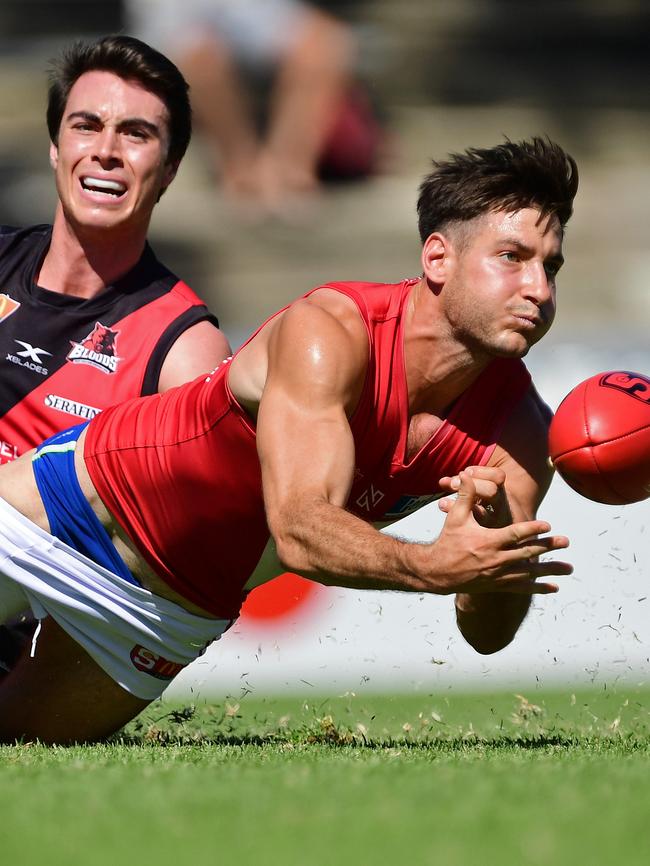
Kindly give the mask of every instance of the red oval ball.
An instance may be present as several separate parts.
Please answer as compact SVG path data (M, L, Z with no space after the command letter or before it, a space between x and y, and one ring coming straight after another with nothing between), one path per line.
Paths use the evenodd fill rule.
M628 371L609 371L592 376L579 384L562 401L553 418L549 433L549 454L558 472L571 487L586 498L606 504L625 504L640 501L650 497L650 378L642 374Z

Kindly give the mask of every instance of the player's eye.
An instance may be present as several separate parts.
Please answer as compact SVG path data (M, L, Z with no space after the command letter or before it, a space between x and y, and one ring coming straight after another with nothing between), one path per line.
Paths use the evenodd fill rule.
M124 129L124 134L133 139L141 141L147 140L149 137L149 133L145 129L138 127L132 127Z
M516 262L520 261L520 257L518 253L513 251L505 251L500 254L502 258L509 262Z

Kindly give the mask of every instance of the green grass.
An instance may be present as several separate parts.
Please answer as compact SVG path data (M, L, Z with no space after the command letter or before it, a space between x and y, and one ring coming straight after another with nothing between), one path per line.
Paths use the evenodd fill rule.
M650 691L562 693L376 697L350 695L334 700L287 698L217 702L189 707L158 702L108 745L49 748L34 744L0 748L0 855L7 864L112 864L279 864L433 864L447 866L482 864L647 864L650 860Z

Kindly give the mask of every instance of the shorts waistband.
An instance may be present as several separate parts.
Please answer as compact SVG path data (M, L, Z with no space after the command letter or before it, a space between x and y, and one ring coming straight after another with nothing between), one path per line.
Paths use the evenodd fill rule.
M80 487L74 463L75 450L79 438L88 421L58 433L44 441L37 449L32 461L35 478L48 518L51 534L78 551L133 584L137 582L118 553L109 536L89 504Z

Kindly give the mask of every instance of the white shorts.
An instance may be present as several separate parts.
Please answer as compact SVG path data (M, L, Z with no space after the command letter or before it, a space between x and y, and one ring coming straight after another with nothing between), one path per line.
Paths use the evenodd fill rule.
M0 623L29 607L39 621L49 614L85 650L107 674L129 693L146 700L156 699L176 675L229 627L231 621L200 617L171 602L127 581L104 568L38 527L0 498Z

